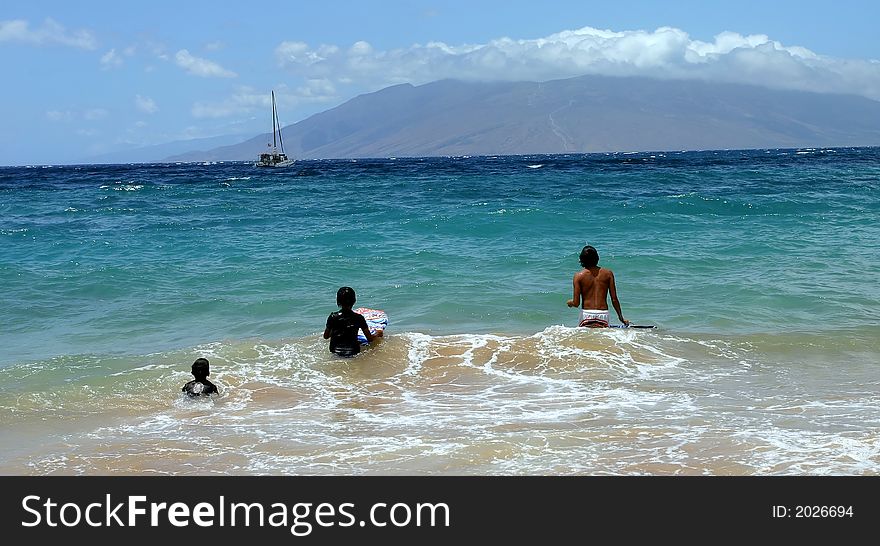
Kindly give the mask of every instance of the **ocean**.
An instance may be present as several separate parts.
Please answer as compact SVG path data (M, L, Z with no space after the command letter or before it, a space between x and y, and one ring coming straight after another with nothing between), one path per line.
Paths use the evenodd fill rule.
M247 163L0 167L0 474L471 475L876 475L880 462L880 148L812 149L298 161L292 169L258 169ZM577 329L577 311L566 307L583 245L597 247L601 265L614 271L624 316L634 323L657 325L656 330ZM321 334L340 285L355 288L359 306L382 309L390 316L385 339L353 359L332 357ZM180 392L197 357L208 357L220 396L192 401Z

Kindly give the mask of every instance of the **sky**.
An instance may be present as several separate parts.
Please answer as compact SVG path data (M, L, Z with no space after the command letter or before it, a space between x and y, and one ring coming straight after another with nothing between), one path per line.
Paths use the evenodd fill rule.
M544 81L590 74L726 81L819 92L855 94L880 101L880 39L875 25L880 18L880 1L748 0L612 1L566 0L419 0L234 2L221 0L79 1L3 0L0 14L0 165L79 163L101 154L174 141L234 134L247 138L271 130L270 90L276 90L281 125L289 125L362 94L400 83L422 84L439 79Z

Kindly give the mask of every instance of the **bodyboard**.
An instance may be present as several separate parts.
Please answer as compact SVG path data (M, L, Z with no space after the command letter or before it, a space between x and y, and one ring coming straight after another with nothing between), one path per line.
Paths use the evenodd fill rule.
M603 321L593 320L584 320L579 323L578 327L582 328L599 329L608 328L631 329L653 329L657 327L655 325L615 324L608 324Z
M356 308L355 312L364 316L371 334L375 334L379 331L383 331L387 327L388 321L387 315L384 311L380 310L365 308ZM363 345L369 344L362 331L358 329L358 341Z

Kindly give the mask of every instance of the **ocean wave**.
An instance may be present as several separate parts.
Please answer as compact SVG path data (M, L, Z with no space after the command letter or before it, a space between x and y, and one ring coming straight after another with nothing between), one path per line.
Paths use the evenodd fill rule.
M490 215L504 215L530 213L535 212L535 209L530 208L526 207L527 208L522 208L510 209L504 208L489 212Z
M132 357L74 357L0 370L0 423L23 439L0 467L6 473L193 473L210 456L212 471L234 473L386 473L527 474L531 473L650 474L702 474L873 473L880 467L877 439L869 432L878 425L872 398L836 383L804 400L796 364L775 363L762 352L760 338L724 338L629 330L590 330L554 325L532 335L468 334L434 336L417 332L392 334L352 360L331 356L319 335L276 341L220 341L177 351ZM196 355L208 358L220 396L194 401L180 394L180 386L189 379L188 364ZM51 433L32 436L24 432L39 429L47 419L55 424ZM834 373L856 374L851 366L837 362Z
M112 185L103 185L98 188L103 189L111 189L115 191L138 191L144 188L144 184L134 184L116 183Z

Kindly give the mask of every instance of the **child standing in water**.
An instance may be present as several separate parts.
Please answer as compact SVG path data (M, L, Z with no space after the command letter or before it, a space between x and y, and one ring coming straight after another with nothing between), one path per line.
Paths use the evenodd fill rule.
M182 391L188 395L194 397L218 393L219 391L215 384L214 384L206 378L209 374L209 361L204 358L199 358L192 364L192 373L195 379L188 382L183 386Z
M612 304L622 324L629 327L630 322L623 317L616 290L614 275L610 269L598 267L599 256L597 250L592 246L588 245L583 248L579 259L583 269L575 274L573 278L573 298L566 303L570 307L581 307L579 326L595 328L609 326L609 314L607 302L607 298L610 293Z
M323 337L330 340L329 350L337 355L345 357L352 357L358 354L360 350L360 343L358 339L358 329L362 330L368 342L383 336L383 331L379 330L375 335L371 333L364 316L353 311L353 307L356 301L355 291L349 287L341 287L337 293L337 304L341 309L329 315Z

